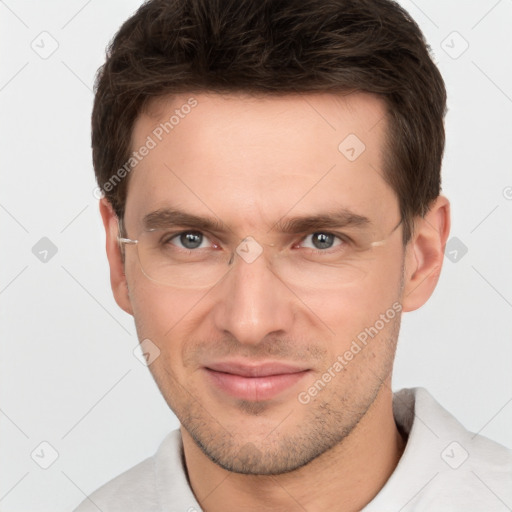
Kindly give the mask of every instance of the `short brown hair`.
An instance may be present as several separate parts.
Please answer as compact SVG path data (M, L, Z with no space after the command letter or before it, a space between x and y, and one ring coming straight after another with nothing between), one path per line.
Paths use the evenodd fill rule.
M397 195L404 227L404 244L410 239L414 216L425 215L440 192L440 172L445 139L443 122L446 109L446 93L443 80L429 53L429 48L418 26L398 4L390 0L150 0L142 5L134 15L123 24L108 48L106 62L99 70L95 86L95 99L92 117L92 140L93 162L98 184L121 220L124 214L128 179L109 181L129 160L134 122L150 100L164 96L189 92L237 92L261 94L362 91L379 95L386 102L388 127L384 177Z

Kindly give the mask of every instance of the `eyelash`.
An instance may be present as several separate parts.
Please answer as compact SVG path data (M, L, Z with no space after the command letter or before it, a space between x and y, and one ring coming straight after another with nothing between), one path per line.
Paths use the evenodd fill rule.
M349 241L347 236L331 232L325 231L317 231L308 234L300 240L301 245L309 237L316 234L332 235L340 242L332 247L325 249L319 249L312 247L305 247L303 248L313 254L328 255L344 250Z
M322 231L318 230L313 232L309 233L302 237L301 241L293 246L294 248L299 244L303 244L307 237L311 236L318 233L328 235L332 235L341 242L333 247L327 249L303 248L314 254L332 254L333 252L337 252L341 249L345 248L346 245L352 243L352 241L347 235L328 231ZM208 239L217 249L221 244L211 241L211 237L200 231L191 229L190 229L172 233L168 233L161 237L160 243L164 245L186 233L197 233ZM188 252L188 253L197 251L199 249L189 249L176 246L179 250Z
M167 233L161 237L160 242L161 245L166 245L174 239L178 239L181 235L189 233L193 233L200 234L206 239L210 240L211 244L217 247L221 244L211 241L211 237L200 231L192 229L188 229L173 233ZM188 249L184 247L175 246L179 250L189 252L187 253L193 252L199 249Z

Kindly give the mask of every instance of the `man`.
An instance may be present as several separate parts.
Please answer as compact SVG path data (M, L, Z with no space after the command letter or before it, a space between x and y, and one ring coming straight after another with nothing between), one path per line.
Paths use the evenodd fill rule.
M100 202L114 297L121 308L134 316L138 336L155 380L182 427L166 438L156 454L91 494L77 510L198 511L293 511L504 510L512 505L512 453L507 449L467 431L422 388L391 392L391 375L402 313L418 309L429 299L438 280L450 224L449 201L440 194L440 172L444 143L445 88L418 27L400 7L389 0L281 1L154 0L145 4L119 30L98 77L92 124L93 160L98 183L105 196Z

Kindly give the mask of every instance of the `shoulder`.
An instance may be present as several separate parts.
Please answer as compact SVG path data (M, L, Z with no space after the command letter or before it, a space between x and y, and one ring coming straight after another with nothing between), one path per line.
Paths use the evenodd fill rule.
M138 510L142 505L147 511L158 510L158 505L155 501L156 495L156 490L154 484L155 478L155 468L154 457L150 457L116 477L85 498L85 499L74 512L96 512L99 510L106 512L120 512L130 510Z
M185 471L183 467L181 452L182 448L180 430L174 430L163 441L155 454L108 482L88 496L83 501L74 512L96 512L100 510L104 512L127 512L134 511L154 512L167 509L170 504L175 505L183 500L187 503L195 503L188 487Z
M404 452L393 474L374 500L365 508L365 512L387 509L391 506L398 510L419 512L434 510L441 512L457 510L482 510L489 512L505 510L512 505L512 450L505 447L483 436L470 432L451 414L445 409L423 388L402 389L393 395L393 407L395 419L398 426L408 437Z

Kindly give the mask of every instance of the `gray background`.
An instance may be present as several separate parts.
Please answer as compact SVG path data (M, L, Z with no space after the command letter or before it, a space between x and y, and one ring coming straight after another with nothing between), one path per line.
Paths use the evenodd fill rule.
M104 57L104 48L119 26L138 7L139 1L57 0L39 2L0 1L0 147L2 182L0 193L3 257L0 269L0 309L2 330L0 366L0 511L68 511L101 484L153 453L166 433L177 425L146 369L133 354L137 341L132 319L118 308L111 295L102 224L99 217L90 152L90 118L93 78ZM404 315L393 388L424 386L468 428L512 447L512 326L512 180L510 147L512 143L512 0L449 1L403 0L404 5L424 30L448 87L447 147L443 170L443 189L452 202L453 224L449 249L438 288L426 307Z

